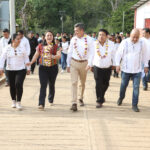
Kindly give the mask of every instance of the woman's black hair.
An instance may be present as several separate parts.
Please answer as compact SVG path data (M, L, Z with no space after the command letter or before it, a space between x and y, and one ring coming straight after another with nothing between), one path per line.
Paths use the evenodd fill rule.
M53 32L52 31L49 31L45 32L45 37L48 32L52 33L53 37L53 42L52 40L53 45L55 45L55 41ZM48 45L46 41L46 38L43 43L44 46Z
M67 37L65 36L61 37L67 41Z
M120 44L122 40L121 36L118 36L115 38L120 40Z
M12 35L10 40L9 40L8 44L12 44L12 41L15 40L18 35L17 33L16 33Z

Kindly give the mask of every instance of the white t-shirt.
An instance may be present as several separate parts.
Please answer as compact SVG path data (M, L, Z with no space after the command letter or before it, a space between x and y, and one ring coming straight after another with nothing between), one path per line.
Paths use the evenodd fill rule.
M65 54L67 54L69 46L69 43L67 42L63 43L65 42L62 42L62 52Z

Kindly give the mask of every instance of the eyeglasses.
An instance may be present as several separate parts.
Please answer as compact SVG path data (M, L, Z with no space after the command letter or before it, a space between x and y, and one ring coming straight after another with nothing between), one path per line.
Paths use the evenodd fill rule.
M14 52L15 50L15 57L17 54L17 52L15 48Z

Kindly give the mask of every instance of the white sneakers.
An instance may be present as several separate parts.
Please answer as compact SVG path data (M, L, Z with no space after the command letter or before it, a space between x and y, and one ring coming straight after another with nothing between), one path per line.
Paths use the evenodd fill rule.
M50 106L54 106L54 104L52 103L50 103Z
M64 73L66 71L62 69L61 72L62 73Z
M12 100L12 106L10 107L15 108L16 108L16 100Z
M19 110L22 110L21 102L17 102L16 104L16 108Z
M15 108L19 109L17 110L22 110L21 102L17 102L14 100L12 100L12 106L10 107Z

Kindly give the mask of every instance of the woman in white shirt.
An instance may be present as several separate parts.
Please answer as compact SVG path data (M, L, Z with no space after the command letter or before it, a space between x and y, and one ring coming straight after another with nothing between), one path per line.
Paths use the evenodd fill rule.
M69 44L67 40L67 38L68 37L64 36L62 38L62 53L61 58L62 72L61 70L62 74L66 69L67 65L66 59L67 61L67 54L69 46Z
M12 108L17 108L22 111L21 100L23 92L23 83L26 75L26 63L30 62L29 61L29 58L26 50L20 44L20 39L18 35L19 34L13 34L12 38L11 39L11 44L6 47L3 52L0 58L0 75L4 74L3 73L3 69L5 61L7 58L6 70L8 71L8 75L10 83L10 93L12 100ZM30 74L30 68L27 68L28 69L27 74Z
M114 57L116 53L122 40L121 37L122 36L117 36L115 40L116 40L115 44L115 48ZM114 73L113 76L118 78L118 74L119 75L116 71L116 69L114 69Z

